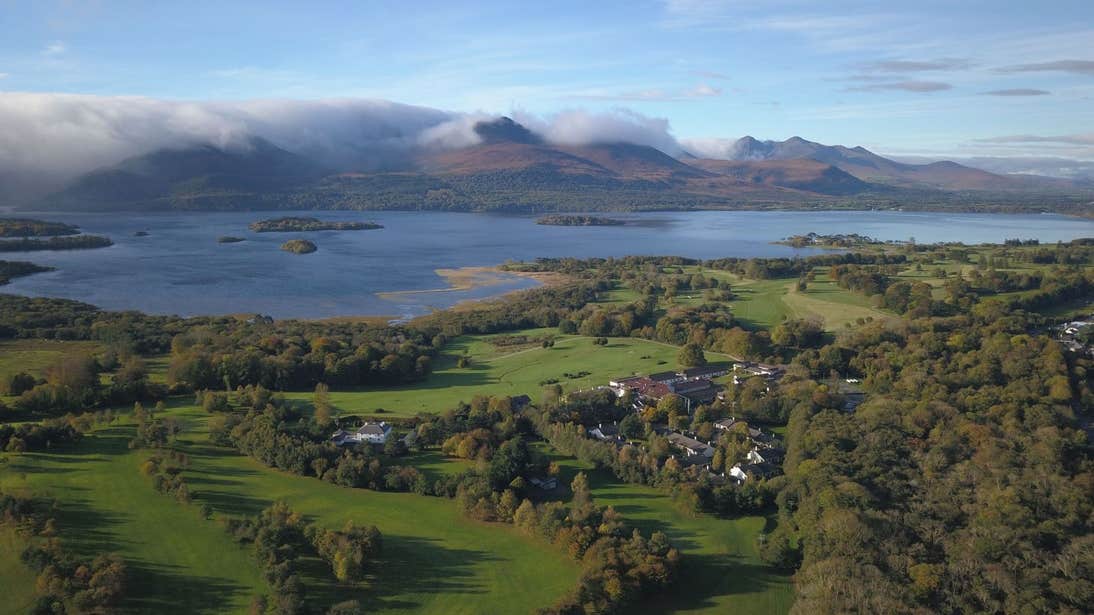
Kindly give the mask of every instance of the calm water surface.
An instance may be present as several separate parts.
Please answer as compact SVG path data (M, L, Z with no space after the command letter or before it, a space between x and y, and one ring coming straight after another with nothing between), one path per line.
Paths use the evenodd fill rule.
M999 242L1011 237L1036 238L1045 243L1094 236L1094 221L1049 215L948 214L892 212L668 212L608 215L628 220L627 226L565 227L535 225L534 217L428 212L276 212L157 214L28 214L34 217L77 224L87 233L109 235L117 245L102 249L61 252L8 253L4 258L55 266L57 271L20 278L2 288L0 292L79 299L108 309L131 309L164 314L264 313L277 317L313 318L348 315L414 316L464 300L484 297L535 285L528 279L508 275L502 283L468 291L377 296L380 292L435 289L447 286L435 269L489 265L548 256L678 255L697 258L810 255L816 252L769 243L797 233L858 233L885 240ZM257 234L246 227L255 220L283 215L303 215L332 220L373 220L386 226L381 230ZM313 255L295 255L279 250L282 241L305 236L320 247ZM224 235L246 237L246 242L219 245L215 238ZM132 235L144 229L150 233L145 238Z

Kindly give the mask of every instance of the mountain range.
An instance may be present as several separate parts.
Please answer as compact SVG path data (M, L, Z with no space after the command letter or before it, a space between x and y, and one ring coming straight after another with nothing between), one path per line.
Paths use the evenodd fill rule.
M258 137L234 148L198 145L153 151L83 175L59 191L27 206L33 209L92 210L174 209L199 210L306 208L338 209L564 210L808 206L898 206L922 202L961 203L987 198L1017 201L1089 198L1088 186L1062 179L1000 175L950 162L911 164L894 161L859 147L830 146L795 137L782 141L761 141L747 136L733 143L724 159L699 158L686 152L675 157L651 146L617 142L580 145L553 144L508 117L475 124L478 144L455 149L415 152L393 168L381 171L329 167Z

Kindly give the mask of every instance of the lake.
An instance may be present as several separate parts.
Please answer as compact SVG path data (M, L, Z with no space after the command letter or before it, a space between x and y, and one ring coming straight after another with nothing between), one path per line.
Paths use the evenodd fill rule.
M954 214L909 212L728 212L720 211L607 214L628 221L626 226L568 227L535 225L533 216L429 212L305 212L142 214L125 213L89 214L29 213L25 216L77 224L87 233L109 236L116 244L109 248L75 251L8 253L1 258L55 266L57 270L14 280L0 292L77 299L109 309L134 309L150 313L187 315L239 313L261 313L280 318L317 318L354 315L380 315L407 318L461 302L534 286L530 279L505 274L489 286L457 291L384 294L389 292L441 289L447 285L436 269L496 265L506 261L563 256L679 255L693 258L803 256L821 251L770 244L787 236L815 232L822 234L857 233L885 240L994 242L1017 238L1054 242L1094 236L1094 221L1051 215ZM252 221L283 215L304 215L322 219L375 221L386 226L381 230L254 234L247 227ZM303 236L319 245L316 253L299 256L279 250L281 242ZM219 244L215 238L226 234L247 238L243 243Z

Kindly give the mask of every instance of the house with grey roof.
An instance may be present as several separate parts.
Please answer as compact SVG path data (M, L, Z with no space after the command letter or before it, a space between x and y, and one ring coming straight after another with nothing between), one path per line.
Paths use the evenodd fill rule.
M714 454L714 447L700 441L677 432L673 432L666 437L670 444L684 452L688 457L697 456L702 456L706 458L712 458Z
M382 421L378 422L367 421L359 428L353 432L347 432L341 429L338 430L331 436L330 441L338 446L344 446L364 443L373 444L384 444L392 430L392 426Z

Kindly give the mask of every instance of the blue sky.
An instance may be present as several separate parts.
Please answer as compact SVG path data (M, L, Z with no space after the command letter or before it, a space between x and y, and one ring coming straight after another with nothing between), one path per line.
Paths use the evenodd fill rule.
M863 146L893 155L1056 155L1094 160L1094 3L1089 0L1029 2L976 1L860 2L674 0L627 2L313 2L103 2L0 2L0 91L135 95L177 100L379 98L454 111L546 114L577 108L594 111L621 108L668 121L676 138L751 136L776 139L798 135L821 142Z

